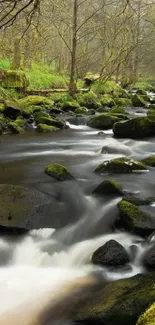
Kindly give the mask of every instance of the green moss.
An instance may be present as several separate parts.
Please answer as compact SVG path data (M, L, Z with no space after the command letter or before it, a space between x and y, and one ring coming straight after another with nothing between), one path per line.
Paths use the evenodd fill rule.
M114 100L110 95L106 94L101 98L100 102L101 104L101 106L106 107L104 106L112 107L116 105L115 101Z
M55 102L51 99L47 97L40 96L34 95L36 96L33 95L29 96L28 96L19 100L19 104L22 106L26 107L35 105L36 106L42 106L46 105L52 107L54 103Z
M142 160L142 162L149 166L154 167L155 167L155 156L150 156Z
M24 73L20 71L6 71L1 81L0 82L1 87L7 88L24 89L29 85L27 84L29 84L27 79L25 73Z
M146 107L147 105L146 101L144 100L142 96L135 94L134 96L133 94L132 100L133 106L138 107Z
M18 125L20 127L25 127L26 125L26 121L21 117L23 116L19 116L15 121L16 125Z
M155 116L155 109L150 109L147 113L148 118L150 116Z
M116 104L119 105L126 107L131 106L132 106L132 102L131 99L127 98L116 98L114 99Z
M74 111L76 115L77 114L87 114L87 109L85 107L82 107L78 108Z
M58 164L54 163L56 164L53 164L46 166L45 171L46 174L60 181L68 180L73 178L71 174L70 174L65 166Z
M14 134L19 134L24 132L24 129L16 124L15 122L11 122L7 124L8 129Z
M116 113L125 114L125 112L124 108L118 106L114 106L110 111L110 113Z
M134 160L129 158L126 158L122 157L124 158L119 158L113 159L109 161L105 161L96 168L95 171L97 173L111 172L114 173L129 173L134 171L138 171L147 170L147 167L142 162Z
M119 92L123 89L113 81L105 81L107 82L99 80L95 82L94 83L91 88L95 93L102 94L112 94L117 91L118 92Z
M141 315L137 323L137 325L155 325L155 303L154 303L144 312L145 313Z
M124 195L122 187L119 183L113 180L109 179L107 180L106 180L99 184L95 190L92 192L98 194L102 194L106 196L122 196Z
M101 113L103 114L99 114L99 115L92 118L87 122L87 125L90 127L100 129L108 129L112 128L113 124L119 121L120 119L118 117L108 114L107 114Z
M2 103L0 103L0 113L3 113L4 109L4 104Z
M38 133L48 133L52 132L57 131L60 129L58 128L57 127L44 124L38 124L36 130Z
M123 120L129 120L129 118L127 114L115 113L109 112L109 114Z
M76 97L78 102L80 105L81 106L85 107L89 109L93 108L95 109L99 107L100 105L100 103L97 96L94 92L90 91L90 92L84 94L80 94Z
M68 102L64 102L62 106L62 110L67 111L74 111L79 108L80 108L80 106L78 102L74 101L66 101Z
M63 128L65 125L65 123L57 119L51 118L52 117L41 116L40 118L39 116L36 120L38 125L39 124L44 124L52 126L59 128Z

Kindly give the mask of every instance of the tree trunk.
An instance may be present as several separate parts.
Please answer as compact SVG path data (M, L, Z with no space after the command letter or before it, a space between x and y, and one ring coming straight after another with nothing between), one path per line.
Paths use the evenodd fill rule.
M20 68L21 54L20 43L19 39L16 38L14 42L14 54L12 62L12 67L10 68L14 69L18 69Z
M77 91L76 80L76 59L77 41L77 23L78 5L78 0L74 0L73 17L73 28L72 41L71 58L71 69L70 76L69 91L70 95L74 96L75 95Z

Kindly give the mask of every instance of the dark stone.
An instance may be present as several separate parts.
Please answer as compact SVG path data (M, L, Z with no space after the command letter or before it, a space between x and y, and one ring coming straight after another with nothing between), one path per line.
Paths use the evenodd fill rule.
M110 240L105 244L97 249L93 254L92 258L92 262L95 264L97 264L105 266L122 266L129 262L129 258L127 253L123 246L116 241L114 240Z
M147 251L144 257L143 261L145 266L153 271L155 271L155 245L154 245L148 250Z
M115 196L117 197L122 196L124 195L123 190L120 184L113 180L106 180L104 181L97 186L93 192L93 193L107 196Z
M129 247L129 251L131 262L135 261L136 256L138 251L138 249L137 245L132 245Z

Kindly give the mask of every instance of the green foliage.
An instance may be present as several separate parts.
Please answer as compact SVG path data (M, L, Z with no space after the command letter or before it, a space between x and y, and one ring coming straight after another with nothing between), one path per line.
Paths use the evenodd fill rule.
M10 70L11 64L11 62L7 59L0 59L0 70Z
M93 92L94 91L96 93L102 94L111 93L115 91L120 91L121 89L122 88L113 81L108 81L104 82L100 81L96 81L96 83L95 81L91 88Z
M143 89L141 90L152 91L154 90L154 88L149 81L145 80L147 81L138 81L134 84L132 84L130 88Z

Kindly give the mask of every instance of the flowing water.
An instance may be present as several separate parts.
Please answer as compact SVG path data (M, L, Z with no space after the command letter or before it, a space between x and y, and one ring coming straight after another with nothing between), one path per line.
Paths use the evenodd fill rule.
M49 135L39 135L32 131L24 135L16 136L2 136L1 141L1 165L0 178L2 184L6 183L17 184L40 190L49 194L53 200L53 207L48 213L47 228L42 228L42 223L37 226L21 239L4 238L0 240L0 288L1 294L0 315L4 314L25 302L38 299L43 293L52 292L54 297L56 292L60 292L65 284L80 278L86 277L92 274L99 274L110 281L131 276L145 271L141 261L144 251L148 248L140 237L125 232L113 231L112 226L117 213L117 204L121 198L113 199L97 198L92 196L92 190L102 181L107 178L111 178L121 183L127 193L133 193L144 197L155 196L155 188L154 184L155 172L152 167L149 172L125 175L108 175L98 176L93 172L95 167L104 160L125 156L141 159L154 153L154 138L142 140L120 139L114 139L110 129L99 135L99 131L90 128L84 125L73 125L68 122L70 129ZM123 245L130 256L129 247L134 243L137 247L136 257L132 260L127 267L116 271L91 265L91 257L94 251L110 239L114 239ZM65 165L77 180L64 182L57 182L43 173L46 165L53 162L57 162ZM148 212L154 213L155 203L147 207Z

